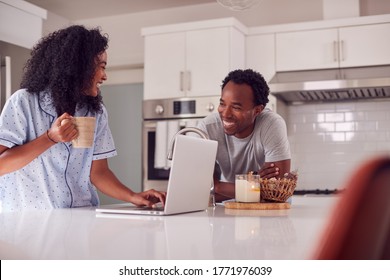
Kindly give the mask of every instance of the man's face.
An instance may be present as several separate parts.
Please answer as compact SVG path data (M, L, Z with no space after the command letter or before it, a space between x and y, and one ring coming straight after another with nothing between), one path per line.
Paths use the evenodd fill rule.
M92 83L91 88L88 92L88 95L95 97L99 94L101 84L107 79L107 76L105 71L107 63L107 55L106 50L99 55L98 56L96 60L97 65L96 68Z
M255 106L253 101L254 99L252 88L246 84L236 84L231 81L229 81L225 86L222 91L218 112L223 123L224 131L227 135L233 135L238 138L244 138L250 135L253 131L256 117L260 114L263 109L262 105Z

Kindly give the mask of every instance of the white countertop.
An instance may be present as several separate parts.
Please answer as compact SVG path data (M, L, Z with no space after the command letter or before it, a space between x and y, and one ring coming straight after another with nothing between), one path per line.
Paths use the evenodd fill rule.
M226 209L221 205L206 211L163 217L97 214L93 208L63 209L48 211L40 211L0 213L0 259L69 259L73 260L88 259L136 259L141 260L164 259L267 259L271 260L286 259L309 259L330 213L331 208L338 199L334 196L313 196L309 197L293 196L291 210L244 210Z

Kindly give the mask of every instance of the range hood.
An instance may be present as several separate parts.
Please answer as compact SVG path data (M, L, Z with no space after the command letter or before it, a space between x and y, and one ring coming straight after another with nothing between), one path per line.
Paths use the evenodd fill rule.
M303 71L299 71L279 72L270 80L269 85L271 93L279 99L289 104L312 102L327 102L349 100L385 98L390 98L390 65L378 66L330 69Z

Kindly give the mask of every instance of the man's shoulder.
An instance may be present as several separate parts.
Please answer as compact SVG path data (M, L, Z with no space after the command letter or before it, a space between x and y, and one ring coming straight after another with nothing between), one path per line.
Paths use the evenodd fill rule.
M279 120L284 122L284 119L280 115L268 108L265 108L258 117L258 119L260 122L264 122L275 121Z
M280 115L273 111L269 109L267 109L262 112L257 118L255 128L256 132L257 130L262 136L263 134L264 133L269 133L273 131L277 131L284 130L286 126L286 122L285 121ZM260 133L261 130L263 133Z
M211 114L205 117L201 120L199 122L200 125L204 127L214 126L219 124L220 122L219 114L216 111L215 113L211 113Z
M221 121L217 112L216 112L207 116L198 122L198 123L197 127L207 133L207 134L209 138L214 140L218 139L222 136L224 135Z
M206 116L203 120L204 122L208 123L219 122L220 118L219 119L219 114L217 112L213 112L215 113L212 113Z

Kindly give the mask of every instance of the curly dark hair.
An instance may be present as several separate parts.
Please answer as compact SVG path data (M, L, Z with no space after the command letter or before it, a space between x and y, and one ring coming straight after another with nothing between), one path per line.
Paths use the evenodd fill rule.
M243 70L242 69L238 69L230 72L225 78L222 82L221 88L223 89L230 80L236 84L245 84L249 85L252 89L254 97L254 105L263 105L265 106L268 102L269 88L265 80L261 74L251 69L247 69Z
M77 105L81 108L85 107L94 112L101 112L102 108L102 97L100 93L95 97L86 94L86 90L91 87L97 64L96 57L108 48L108 34L101 35L100 28L88 29L80 25L74 25L69 27L56 31L41 39L34 47L31 53L31 57L26 64L21 84L21 88L25 88L32 94L38 94L43 91L47 90L51 93L54 106L58 115L60 115L66 112L74 116Z

